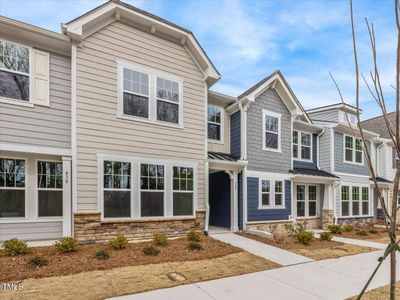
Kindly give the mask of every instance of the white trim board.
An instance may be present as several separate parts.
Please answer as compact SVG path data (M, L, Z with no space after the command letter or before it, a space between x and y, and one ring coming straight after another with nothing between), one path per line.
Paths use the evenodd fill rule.
M21 144L16 144L0 143L0 151L21 152L26 153L45 154L49 155L70 156L72 155L71 149L67 148L46 147L40 146Z

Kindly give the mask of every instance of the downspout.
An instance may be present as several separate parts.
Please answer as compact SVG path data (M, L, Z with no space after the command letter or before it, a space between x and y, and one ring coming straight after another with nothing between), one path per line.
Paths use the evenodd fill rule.
M206 210L205 221L204 233L207 237L208 236L209 226L209 216L210 212L209 197L209 172L208 151L208 137L207 133L208 127L208 94L208 87L206 81L204 81L204 90L205 104L206 102L205 109L205 119L204 123L205 135L204 134L205 140L205 172L204 170L205 178L205 196L204 194L205 200L205 206Z
M207 237L208 236L209 226L210 205L209 204L209 190L208 192L209 186L209 179L208 181L209 175L209 163L207 160L205 163L205 175L207 178L205 181L205 203L206 209L205 224L204 233Z
M317 135L317 168L320 169L320 151L319 147L320 143L320 137L325 133L325 129L323 128L321 132Z
M247 111L249 107L249 102L244 105L239 101L239 108L241 115L240 137L241 139L241 160L247 161ZM247 221L247 164L242 171L242 229L245 230Z

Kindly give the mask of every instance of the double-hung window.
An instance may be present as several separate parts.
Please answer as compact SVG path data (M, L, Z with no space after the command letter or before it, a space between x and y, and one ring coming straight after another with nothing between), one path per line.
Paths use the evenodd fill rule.
M298 217L313 217L317 216L317 186L313 185L308 185L300 184L296 186L296 211Z
M362 140L349 136L345 135L344 138L345 149L344 152L344 161L353 163L362 164L363 162L363 149Z
M173 166L173 216L189 216L193 215L194 189L194 181L193 183L194 175L194 168Z
M341 215L344 216L349 216L350 214L350 187L348 186L342 186L341 189Z
M220 107L212 106L208 106L208 139L214 141L221 141L222 129L222 108Z
M353 186L352 189L352 215L355 216L359 216L360 214L360 187L356 186Z
M369 215L369 201L370 197L369 192L369 187L355 186L349 186L345 185L341 187L341 216L364 216Z
M38 217L57 217L62 216L63 196L63 178L62 163L60 162L38 161L37 170L37 177L38 199Z
M263 179L260 181L261 185L259 203L259 208L284 208L284 180L275 180Z
M0 158L0 218L25 217L25 160L18 159L4 158Z
M141 183L140 194L141 202L140 200L141 214L142 217L157 217L164 216L164 165L146 164L141 164L140 171L140 177Z
M281 115L273 112L265 111L264 109L263 114L263 149L266 150L276 151L280 151L281 147Z
M149 118L149 76L150 75L125 68L123 70L123 113L127 115L144 118Z
M0 97L13 99L17 100L28 101L30 97L29 93L30 77L30 52L29 48L5 41L0 40Z
M104 183L103 188L104 198L104 218L113 218L130 217L131 213L131 162L115 161L104 161Z
M293 157L294 159L307 160L311 160L312 150L311 151L312 145L312 136L310 133L295 131L293 131L292 137L293 153Z
M179 93L179 83L175 81L164 79L160 77L157 77L157 120L172 123L179 124L179 105L180 100Z
M367 187L362 187L362 215L369 215L369 188Z

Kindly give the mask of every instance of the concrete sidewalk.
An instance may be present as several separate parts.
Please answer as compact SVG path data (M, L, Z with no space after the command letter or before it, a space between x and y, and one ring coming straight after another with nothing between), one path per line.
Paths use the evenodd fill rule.
M216 239L242 249L255 255L262 257L266 259L277 263L283 266L285 266L304 263L313 261L313 259L293 253L293 252L288 251L257 241L229 232L224 233L217 233L209 235L215 239Z
M344 299L359 293L377 264L377 259L384 251L376 251L334 259L316 261L238 276L220 279L153 291L134 295L130 295L116 298L122 300L130 299L135 300L160 300L169 299L178 300L182 299L201 300L222 300L278 299L282 300L289 299L303 300L322 299ZM389 284L389 261L385 261L370 285L370 289ZM398 275L400 269L398 264Z

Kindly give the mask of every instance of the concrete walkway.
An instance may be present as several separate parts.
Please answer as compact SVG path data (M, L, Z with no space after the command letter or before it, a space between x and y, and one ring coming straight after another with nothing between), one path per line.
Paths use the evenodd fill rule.
M162 300L166 299L181 300L187 299L196 300L222 300L278 299L282 300L289 299L303 300L324 299L344 299L359 293L377 264L377 259L384 252L380 250L341 258L316 261L238 276L179 286L172 288L158 290L115 298L122 300ZM385 261L370 285L370 289L389 284L389 261ZM400 268L398 263L397 274L399 274Z
M257 241L229 232L224 233L220 233L210 234L210 236L216 239L242 249L255 255L262 257L266 259L277 263L283 266L285 266L304 263L313 261L313 259L293 253L293 252L288 251Z
M335 236L331 239L334 241L350 244L361 246L369 247L379 249L386 249L387 245L387 244L369 241L365 240L354 239L348 238L344 238Z

